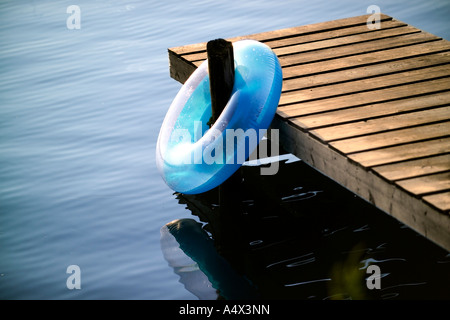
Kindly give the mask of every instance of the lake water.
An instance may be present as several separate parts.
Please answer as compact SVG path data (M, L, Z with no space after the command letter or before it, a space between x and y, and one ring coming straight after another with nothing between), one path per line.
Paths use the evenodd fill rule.
M166 260L161 247L161 227L175 219L197 219L163 182L155 167L155 146L161 123L172 100L182 85L169 77L167 48L181 45L302 25L365 14L368 5L378 5L382 12L444 38L450 39L449 17L450 3L445 0L428 2L420 0L386 1L214 1L83 1L21 1L3 0L0 6L0 299L197 299ZM406 229L395 224L394 236L379 234L374 243L377 249L397 247L395 253L387 250L383 261L410 261L409 268L417 271L423 266L418 261L425 261L430 279L401 279L396 286L420 288L432 283L424 292L436 292L438 297L448 297L434 276L446 283L450 264L448 254L421 238L414 251L403 241L395 246L395 232ZM81 271L81 289L69 290L66 284L69 275L66 271L69 265L78 265ZM72 4L80 7L80 29L68 29L66 22L70 15L65 11ZM336 194L325 184L316 189L284 195L319 194L325 203ZM301 281L295 278L298 271L283 283L298 287L300 282L329 281L303 272ZM279 296L325 298L308 292L281 291ZM316 203L304 196L298 207L306 206L313 215ZM363 230L372 229L358 219L359 227L339 224L341 229ZM292 190L307 189L307 182L298 181ZM297 173L307 169L295 166ZM395 294L387 294L382 298L393 298ZM418 290L411 296L421 298Z

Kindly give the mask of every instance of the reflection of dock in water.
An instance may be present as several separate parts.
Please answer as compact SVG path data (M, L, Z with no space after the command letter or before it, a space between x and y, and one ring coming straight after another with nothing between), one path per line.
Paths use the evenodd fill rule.
M305 299L387 299L392 298L415 299L449 298L448 288L450 283L448 276L450 262L446 252L388 216L381 215L377 209L315 171L301 161L281 163L278 174L273 176L261 176L259 166L243 166L241 172L243 179L239 188L240 197L237 201L239 210L221 215L218 205L218 189L198 195L177 194L178 201L187 207L200 223L190 219L182 219L162 227L162 251L186 288L200 298L214 299L217 288L218 298ZM376 263L382 271L382 290L369 290L366 285L367 267ZM170 228L176 229L169 242L163 239L167 237ZM241 287L249 284L244 295ZM170 260L170 253L178 258Z

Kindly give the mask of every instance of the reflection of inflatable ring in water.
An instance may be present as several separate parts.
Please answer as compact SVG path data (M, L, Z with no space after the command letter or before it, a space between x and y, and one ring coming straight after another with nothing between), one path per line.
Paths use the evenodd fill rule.
M192 219L182 219L172 221L161 228L161 249L165 258L169 264L180 277L180 282L184 284L185 288L201 299L217 299L217 289L220 296L228 299L252 299L257 298L257 293L256 289L248 279L238 274L224 258L217 252L213 241L202 228L201 224Z
M231 97L221 115L210 129L207 124L212 114L207 61L203 62L184 84L172 103L162 125L156 148L156 162L159 170L166 183L175 191L188 194L202 193L219 185L231 176L242 164L254 150L273 119L280 98L282 83L282 71L277 57L269 47L259 42L251 40L244 40L233 43L235 66L235 81Z

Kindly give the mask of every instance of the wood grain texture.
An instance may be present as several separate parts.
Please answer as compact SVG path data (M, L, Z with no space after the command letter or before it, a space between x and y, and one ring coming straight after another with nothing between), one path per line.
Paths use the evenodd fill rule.
M443 172L450 171L450 154L445 154L441 155L437 155L425 158L415 159L398 163L379 166L372 169L385 178L390 181L396 181L398 180L412 178L430 174Z

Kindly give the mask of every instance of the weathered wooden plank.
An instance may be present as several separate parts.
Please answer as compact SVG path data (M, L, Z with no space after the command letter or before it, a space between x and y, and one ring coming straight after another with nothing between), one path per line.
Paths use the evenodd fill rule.
M424 43L439 40L437 36L424 32L416 33L375 40L369 42L357 43L351 45L332 48L327 48L310 52L300 53L279 57L279 60L282 67L292 66L293 65L306 64L318 61L328 60L367 53L377 52L383 50L401 47L405 47L410 45Z
M392 146L402 144L432 139L435 138L444 137L450 134L450 121L446 122L419 126L411 128L402 129L386 132L379 133L341 140L330 143L332 147L342 153L347 154Z
M450 50L450 42L442 40L425 43L421 43L399 48L387 49L382 51L374 52L347 57L336 58L332 61L323 61L313 62L299 66L285 66L283 69L283 78L286 79L316 74L361 66L376 64L388 61L392 61L400 59L422 56L428 54L442 52Z
M367 79L405 71L412 70L450 63L450 51L411 58L401 60L397 60L366 66L323 73L306 77L294 78L288 79L283 81L283 92L314 87L355 80Z
M411 178L424 175L443 172L446 171L450 171L450 154L444 154L431 157L418 159L392 164L375 167L374 166L373 170L382 176L390 181Z
M384 29L376 29L370 33L363 33L335 38L329 39L324 38L319 41L312 41L312 38L318 38L318 36L326 37L326 34L322 33L312 34L316 37L309 37L311 35L303 36L304 43L287 46L281 46L280 42L283 41L272 42L274 45L273 50L280 59L284 56L289 55L322 49L325 49L364 42L374 41L375 40L388 38L401 35L405 35L422 32L421 30L410 26L403 26L403 27ZM182 56L189 61L202 61L206 59L206 52L200 52L188 53Z
M300 35L304 35L342 29L357 26L367 26L367 19L372 15L363 15L355 17L345 18L332 21L323 22L312 24L287 28L242 36L225 39L229 41L237 41L243 39L252 39L264 42L294 37ZM168 49L179 55L202 51L206 51L206 42L201 43L191 44ZM391 21L392 17L384 14L380 14L380 27L384 28L384 22Z
M413 111L440 106L444 106L448 104L450 100L450 91L446 91L437 93L399 100L385 102L359 107L334 111L318 114L304 116L291 119L292 123L303 129L313 129L330 126L378 117L389 116L401 113ZM327 140L327 138L320 136L321 139Z
M307 33L280 39L265 41L263 42L274 49L299 44L316 41L321 41L327 39L331 39L343 37L351 35L366 33L377 32L377 31L400 27L407 26L407 24L403 22L396 20L388 20L380 22L380 29L369 29L365 23L361 25L340 28L329 31L324 31L312 33Z
M449 212L450 208L450 191L446 192L444 192L436 194L425 196L424 195L423 200L439 209L440 210Z
M397 181L397 184L406 190L416 195L422 195L434 192L445 191L450 190L450 171L448 172L440 173L426 176Z
M418 142L405 145L391 147L369 151L366 151L349 155L348 157L352 160L366 168L381 165L402 161L414 159L421 157L425 157L447 153L450 153L450 138L442 138L438 139L421 142Z
M367 25L367 19L372 15L368 14L354 17L339 19L331 21L323 22L312 24L277 30L246 36L244 38L255 38L259 37L264 40L284 38L294 35L311 33L322 32L331 30L340 29L347 27L362 25ZM380 14L381 27L383 26L383 22L386 21L392 20L392 17L384 14ZM239 39L243 37L238 37L233 39Z
M273 49L273 50L281 60L283 56L296 54L300 53L303 54L307 52L338 47L358 44L363 43L370 46L372 41L390 38L392 37L401 36L418 33L421 33L421 30L411 26L406 26L402 27L389 29L378 29L379 32L365 33L330 39L319 41L311 42Z
M445 77L450 75L450 64L408 71L367 79L358 80L314 88L293 91L282 95L280 99L280 105L284 105L292 103L301 102L324 98L329 98L359 92L390 87L400 85ZM450 79L449 81L449 90L450 88Z
M314 130L311 131L312 134L324 142L328 142L358 136L408 127L423 124L428 124L446 120L450 118L450 106L445 106L447 107L435 108L417 112L413 112L397 115L389 116L346 124L332 126Z
M406 27L382 30L372 34L364 34L313 42L275 49L274 50L278 57L282 67L300 64L309 63L316 61L325 60L347 56L373 52L381 50L389 49L438 40L441 39L436 36L412 27ZM188 60L192 62L204 61L206 58L206 52L201 52L188 54L183 56Z
M304 62L299 61L298 64L290 65L286 65L286 63L282 63L284 79L302 76L309 74L315 74L329 70L336 70L359 65L364 65L409 57L418 56L428 53L447 51L449 46L449 42L444 40L422 39L419 38L417 41L410 39L409 43L403 43L403 45L380 48L377 52L374 47L366 49L366 53L354 52L347 52L347 55L336 55L330 50L327 59L323 59L315 53L305 53L301 58ZM199 66L202 60L191 62L195 65ZM386 53L384 53L385 50L393 50ZM435 41L437 44L430 44ZM308 62L308 58L313 60ZM337 61L330 62L332 59ZM299 64L303 67L298 68Z
M417 96L450 89L450 78L444 78L440 79L394 87L381 89L358 93L350 94L343 96L303 102L287 105L280 104L277 113L284 117L294 117L316 113L371 104L380 102Z

